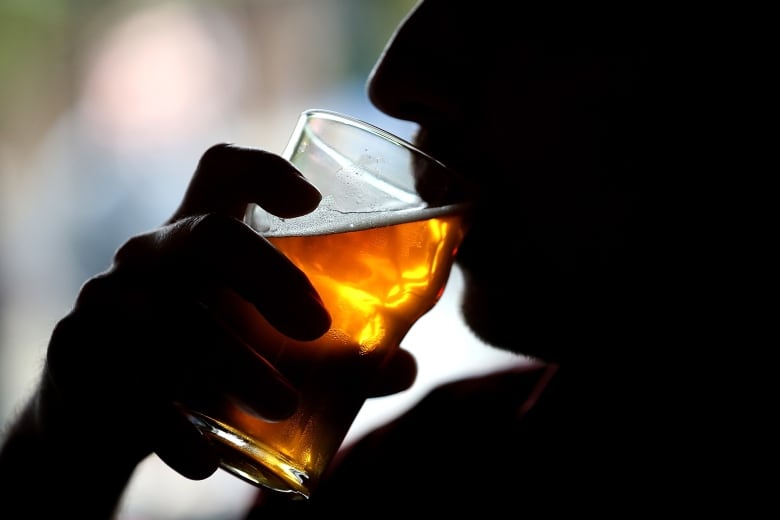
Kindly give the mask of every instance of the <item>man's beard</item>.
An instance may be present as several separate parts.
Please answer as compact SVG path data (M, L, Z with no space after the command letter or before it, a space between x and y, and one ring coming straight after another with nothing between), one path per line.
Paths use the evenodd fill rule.
M595 295L589 283L582 284L580 279L554 269L545 269L520 262L514 266L486 263L472 264L466 260L460 266L464 282L460 312L466 324L479 339L493 347L550 362L558 362L587 355L593 341L600 341L605 321L611 322L608 306ZM598 348L607 348L602 343Z

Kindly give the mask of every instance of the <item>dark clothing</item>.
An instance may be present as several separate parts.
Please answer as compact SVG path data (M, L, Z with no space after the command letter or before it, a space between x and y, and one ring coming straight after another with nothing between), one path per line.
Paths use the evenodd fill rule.
M629 374L622 374L609 383L577 385L576 378L556 366L533 366L527 369L506 371L447 384L435 390L402 417L373 432L342 453L329 476L309 501L290 502L284 497L262 496L249 518L273 518L273 512L344 512L356 507L366 507L388 519L395 514L406 515L418 508L438 514L472 512L504 514L514 517L572 511L631 515L666 508L677 493L673 468L661 468L663 444L652 427L653 417L634 396L631 403L620 400L637 395L635 388L620 389L614 386L644 384Z

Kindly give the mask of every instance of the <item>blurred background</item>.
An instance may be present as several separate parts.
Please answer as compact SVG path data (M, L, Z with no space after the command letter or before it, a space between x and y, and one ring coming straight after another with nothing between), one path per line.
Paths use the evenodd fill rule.
M370 106L364 91L365 79L395 27L416 2L410 0L260 0L188 1L0 0L0 299L0 418L4 424L26 398L35 384L50 333L58 319L67 314L83 281L109 266L113 252L128 237L158 225L175 209L201 153L216 142L231 142L280 152L301 110L317 107L346 112L410 138L415 127L383 115ZM421 374L413 390L368 402L350 433L350 439L402 411L433 385L454 377L484 371L498 364L523 361L480 344L458 321L457 301L461 280L455 271L441 303L414 327L403 344L417 355ZM139 468L122 507L120 520L195 519L210 520L238 518L252 496L252 487L220 471L206 481L188 482L152 456Z

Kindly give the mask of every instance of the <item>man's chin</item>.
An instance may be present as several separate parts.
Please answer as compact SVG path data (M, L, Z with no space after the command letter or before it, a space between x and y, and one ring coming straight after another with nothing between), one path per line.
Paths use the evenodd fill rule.
M522 319L515 304L515 297L507 287L497 288L495 281L477 280L468 270L464 270L464 290L462 295L461 310L465 323L480 340L494 347L524 355L540 357L536 348L528 342L523 330Z
M519 286L506 279L491 279L489 273L485 278L477 277L467 269L463 269L464 283L461 305L461 311L464 321L477 338L493 347L550 362L561 361L568 357L582 340L576 332L569 327L561 309L548 300L529 297L528 288Z

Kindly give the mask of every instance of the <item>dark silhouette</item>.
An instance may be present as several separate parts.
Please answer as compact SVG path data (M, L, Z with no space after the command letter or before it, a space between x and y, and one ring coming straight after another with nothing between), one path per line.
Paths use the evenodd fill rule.
M309 501L295 502L260 490L250 517L282 518L274 513L342 512L353 502L368 514L406 513L420 504L435 512L528 515L540 511L551 517L563 510L631 518L654 513L699 513L714 497L693 492L722 472L700 440L714 440L699 373L688 364L714 332L712 291L700 291L705 268L691 239L696 212L683 194L692 179L678 139L691 129L673 90L683 88L678 66L687 57L648 13L567 11L541 17L524 7L516 11L466 2L425 0L402 22L368 80L371 102L388 115L418 123L417 145L476 181L474 223L457 257L464 275L463 318L484 342L538 359L537 365L447 384L435 390L403 416L343 450L320 489ZM164 226L125 242L110 269L86 282L74 307L53 332L41 381L31 403L11 426L0 456L3 502L29 506L30 514L52 510L85 518L110 517L137 463L153 452L186 478L205 478L217 469L216 457L202 438L170 408L172 400L197 392L228 393L268 418L284 418L295 406L295 390L241 341L241 330L226 330L219 305L203 306L204 298L219 291L248 301L290 337L317 337L329 321L307 281L240 221L247 203L256 202L281 215L305 214L320 198L286 161L263 151L219 145L204 153L180 207ZM414 375L414 360L402 349L377 390L377 396L408 388Z

